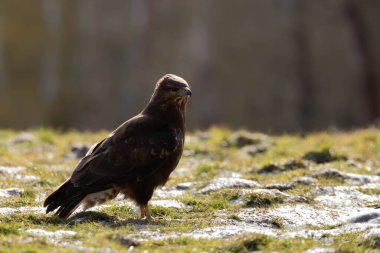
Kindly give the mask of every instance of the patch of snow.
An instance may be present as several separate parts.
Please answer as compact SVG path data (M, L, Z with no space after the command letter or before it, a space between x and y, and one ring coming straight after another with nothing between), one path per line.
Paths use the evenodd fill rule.
M184 183L179 183L175 188L178 190L188 190L195 186L198 183L194 182L182 182Z
M8 176L12 179L17 180L23 182L31 181L39 179L37 177L30 175L22 175L18 173L25 171L26 169L25 167L19 166L14 167L10 166L0 166L0 175Z
M38 180L40 178L30 175L15 175L14 179L22 182L26 182Z
M325 237L327 234L333 236L337 236L341 234L352 233L367 231L369 230L377 227L377 225L371 224L347 224L331 229L324 229L318 230L314 229L306 230L298 230L294 231L286 232L282 234L282 237L286 238L290 238L299 237L315 239L319 240Z
M0 198L3 197L3 198L14 197L22 197L22 195L24 191L24 189L16 188L7 188L5 189L0 189Z
M27 168L20 166L14 166L16 167L10 166L0 166L0 174L8 174L12 175L20 172L25 170Z
M174 200L153 200L149 203L153 206L156 206L166 208L172 208L183 209L187 209L191 208L190 206L186 206L186 205L178 201Z
M324 248L314 247L316 248L312 248L305 251L302 253L333 253L337 251L333 248Z
M46 237L55 238L59 238L71 236L77 235L75 231L63 230L58 230L53 232L40 229L27 229L26 232L31 234Z
M310 191L315 194L319 196L315 198L315 201L324 206L332 207L336 208L338 207L342 208L346 207L357 207L364 206L366 203L371 202L378 201L379 197L375 195L368 195L363 193L358 190L358 187L352 186L328 186L326 187L319 187Z
M154 196L160 198L172 198L181 196L186 192L183 190L169 189L167 190L159 189L154 192Z
M18 213L32 213L41 214L45 213L45 208L41 207L21 207L17 208L5 207L0 207L0 216L3 215L8 215Z
M342 211L330 208L325 208L315 207L310 205L304 204L294 204L292 205L283 205L275 208L267 209L263 211L258 209L245 209L241 211L238 215L239 218L247 223L255 222L258 223L263 219L274 218L272 217L279 218L283 221L285 226L291 228L299 228L304 227L308 225L315 226L332 225L336 225L340 224L344 221L343 217L347 217L349 211Z
M26 132L23 132L14 138L9 142L12 144L16 144L28 142L34 142L38 140L38 138L34 135L30 133Z
M251 180L236 178L216 178L207 183L204 188L199 191L204 194L222 189L235 188L251 188L258 187L259 183L255 181Z
M138 234L143 237L155 240L163 240L171 238L184 237L191 237L197 239L219 239L232 237L238 235L253 233L257 233L264 234L270 236L277 236L276 231L272 229L255 226L245 226L228 225L224 226L210 227L185 233L173 233L165 234L158 232L142 231Z
M354 223L364 223L371 222L379 220L380 214L380 210L376 209L378 210L374 210L358 213L349 217L348 220L349 222Z
M380 177L375 175L368 175L362 174L348 173L332 168L331 168L315 173L310 176L317 178L317 177L328 178L336 179L340 180L344 180L344 181L354 185L361 185L365 184L378 182L380 181Z

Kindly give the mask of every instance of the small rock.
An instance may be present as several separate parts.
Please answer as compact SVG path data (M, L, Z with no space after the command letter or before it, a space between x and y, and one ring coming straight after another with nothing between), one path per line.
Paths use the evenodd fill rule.
M356 216L349 219L349 222L354 223L366 223L370 221L372 221L380 217L380 212L369 212L371 213L367 213L356 215Z
M359 191L357 186L327 186L323 187L318 187L309 191L313 195L317 195L317 197L313 200L325 207L331 207L341 209L347 209L352 211L352 207L359 207L363 206L367 203L372 203L378 200L378 197L375 195L368 195L363 193Z
M259 183L255 181L245 179L235 178L216 178L207 183L204 188L199 191L204 194L222 189L229 188L251 188L258 187Z
M370 175L366 175L350 173L343 172L333 168L329 168L324 170L323 171L312 174L311 177L317 178L319 177L329 179L341 180L347 182L357 185L359 185L376 182L380 180L379 176Z
M40 236L56 238L60 238L69 236L73 236L77 234L76 233L75 231L62 230L58 230L53 232L40 229L27 229L26 232L32 234Z
M278 172L282 172L283 171L283 167L282 169L281 167L274 164L268 164L270 165L266 165L259 170L258 173L259 174L266 174Z
M306 168L306 164L304 162L295 160L293 160L281 165L270 164L263 167L258 171L259 174L263 174L276 173L283 172L291 170L300 169Z
M256 145L254 145L248 146L243 148L242 151L248 155L253 157L254 156L258 154L260 154L266 152L268 148L268 145L260 144Z
M289 183L288 184L282 183L275 184L269 185L266 186L265 189L277 189L281 191L286 191L294 188L298 185L302 185L307 186L314 185L318 182L315 178L304 176L306 177L300 177L293 180Z
M318 177L329 179L333 179L340 180L344 181L344 180L348 179L348 177L345 173L335 169L331 168L327 169L326 169L320 172L315 173L310 176L315 178L319 178Z
M157 189L154 193L155 196L159 198L173 198L181 196L185 193L185 190L169 189L164 188L160 189Z
M208 132L201 132L198 134L198 138L203 141L204 141L208 140L212 138L212 135Z
M377 219L370 220L370 222L368 223L375 224L380 224L380 218L375 218Z
M87 153L89 149L89 147L83 144L74 144L73 146L72 144L71 150L72 156L73 154L76 159L79 159L85 156Z
M198 182L183 182L185 183L181 183L174 187L162 187L161 189L157 189L154 193L155 196L159 198L165 198L165 199L178 197L183 195L188 191L195 191L195 186L199 184Z
M16 213L25 213L32 214L30 213L44 214L46 211L46 209L42 207L31 207L27 206L29 207L20 207L16 208L6 207L0 207L0 216L4 215L8 215Z
M19 172L23 171L27 168L20 166L13 167L11 166L0 166L0 174L15 174Z
M36 177L31 175L15 175L14 179L22 182L26 182L38 180L39 178Z
M194 186L196 184L193 182L186 182L182 183L179 183L175 188L178 190L188 190Z
M274 184L265 186L264 188L267 189L276 189L280 191L285 191L289 190L293 188L291 184L287 184L279 183L278 184Z
M303 161L299 160L292 160L288 162L283 165L283 166L286 171L290 170L301 169L306 168L307 166Z
M153 200L149 203L153 206L156 206L166 208L173 208L182 209L186 209L186 205L178 201L174 200Z
M316 248L312 248L305 251L302 253L332 253L336 252L336 250L332 248L324 248L314 247Z
M226 146L234 146L240 148L250 145L257 145L267 141L268 137L265 135L257 133L242 132L238 132L231 135L228 139L223 141L223 145Z
M330 208L326 208L319 206L315 206L304 203L298 203L294 204L288 204L280 205L276 207L268 209L265 209L265 215L272 217L272 216L277 217L283 220L285 224L285 227L303 227L307 225L315 226L334 225L340 224L347 213L345 210L340 211L336 209ZM253 218L247 217L248 221Z
M124 245L128 247L138 247L140 245L140 241L137 240L133 238L125 236L118 235L113 239L122 245Z
M326 148L319 151L311 151L307 153L303 156L303 159L314 162L318 164L320 164L332 162L338 160L343 160L347 158L341 156L337 156L332 153L330 149Z
M304 186L316 185L318 181L314 178L306 176L302 177L300 177L295 179L291 182L291 186L293 187L297 185L306 185Z
M9 188L5 189L0 189L0 197L22 197L22 195L24 191L24 189L14 188Z
M24 132L20 134L13 139L11 141L12 144L18 144L28 142L33 142L37 141L38 138L32 134L30 133Z
M0 207L0 215L5 215L12 214L17 212L19 211L15 208L5 207Z

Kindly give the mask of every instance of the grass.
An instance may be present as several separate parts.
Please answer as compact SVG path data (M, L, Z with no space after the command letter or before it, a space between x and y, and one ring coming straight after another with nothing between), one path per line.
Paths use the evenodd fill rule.
M267 193L257 192L259 193L252 193L245 196L244 197L246 202L246 206L249 207L264 208L279 204L284 202L284 197L279 195L277 196L272 195Z
M0 252L56 252L103 251L126 252L131 245L138 252L247 252L260 250L262 252L300 252L315 247L324 247L333 248L340 252L365 252L377 247L373 239L364 239L361 234L353 233L331 236L331 244L326 244L322 241L308 238L276 238L262 234L250 233L224 238L199 239L184 235L211 227L244 222L238 212L245 208L262 211L282 205L286 202L282 195L273 195L260 192L242 193L242 189L223 189L204 194L198 192L209 181L218 177L226 177L226 172L238 174L243 178L257 181L262 186L280 183L288 183L296 178L310 175L327 168L335 168L343 172L360 173L375 175L375 169L369 170L380 166L380 131L374 128L332 134L326 133L313 133L306 136L294 135L269 136L215 127L205 131L193 132L188 136L183 157L178 167L187 169L174 172L167 184L168 189L182 182L199 182L193 189L180 196L165 198L181 202L187 208L171 208L150 205L152 216L157 217L155 221L140 221L134 206L125 202L110 201L101 209L91 210L75 214L68 222L42 213L41 208L44 198L69 177L78 160L69 155L74 144L83 144L89 146L107 136L107 131L96 132L60 131L48 129L36 129L27 131L33 138L21 140L22 133L10 130L0 130L0 166L20 166L25 169L16 174L0 173L0 188L24 188L23 197L0 197L0 248ZM315 197L309 192L316 187L346 185L343 180L318 178L316 185L297 185L285 193L305 197L310 205ZM40 229L52 232L59 230L75 231L76 235L50 238L26 232L29 229ZM253 145L266 145L267 151L252 155L245 154L245 147ZM279 231L287 230L287 222L280 218L271 219L271 225ZM155 235L177 235L174 237L140 241L134 245L134 240ZM358 188L362 193L375 196L380 194L378 189ZM13 208L19 212L1 213L5 208ZM19 178L34 176L24 181ZM380 200L371 204L379 205Z

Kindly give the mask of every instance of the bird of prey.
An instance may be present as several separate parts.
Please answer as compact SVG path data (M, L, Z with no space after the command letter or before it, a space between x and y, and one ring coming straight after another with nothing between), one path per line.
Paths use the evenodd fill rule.
M148 209L148 202L151 198L156 187L164 185L167 181L171 173L176 167L182 155L185 135L185 114L187 101L192 94L189 84L183 79L173 74L166 74L156 84L153 95L144 110L136 116L123 123L106 138L94 145L80 161L69 179L65 182L45 200L44 205L47 213L56 210L55 215L66 219L81 205L86 209L114 198L120 193L132 200L140 207L141 218L151 219Z

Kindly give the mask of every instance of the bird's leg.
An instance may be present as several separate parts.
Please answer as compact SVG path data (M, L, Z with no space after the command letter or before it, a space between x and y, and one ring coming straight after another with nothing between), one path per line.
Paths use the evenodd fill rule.
M140 208L140 218L143 219L149 220L153 220L153 219L150 214L147 204L143 205L141 205Z
M141 205L143 206L140 206L140 218L143 219L145 218L145 206Z
M145 216L147 220L154 220L150 214L148 207L149 206L146 206L145 211Z

